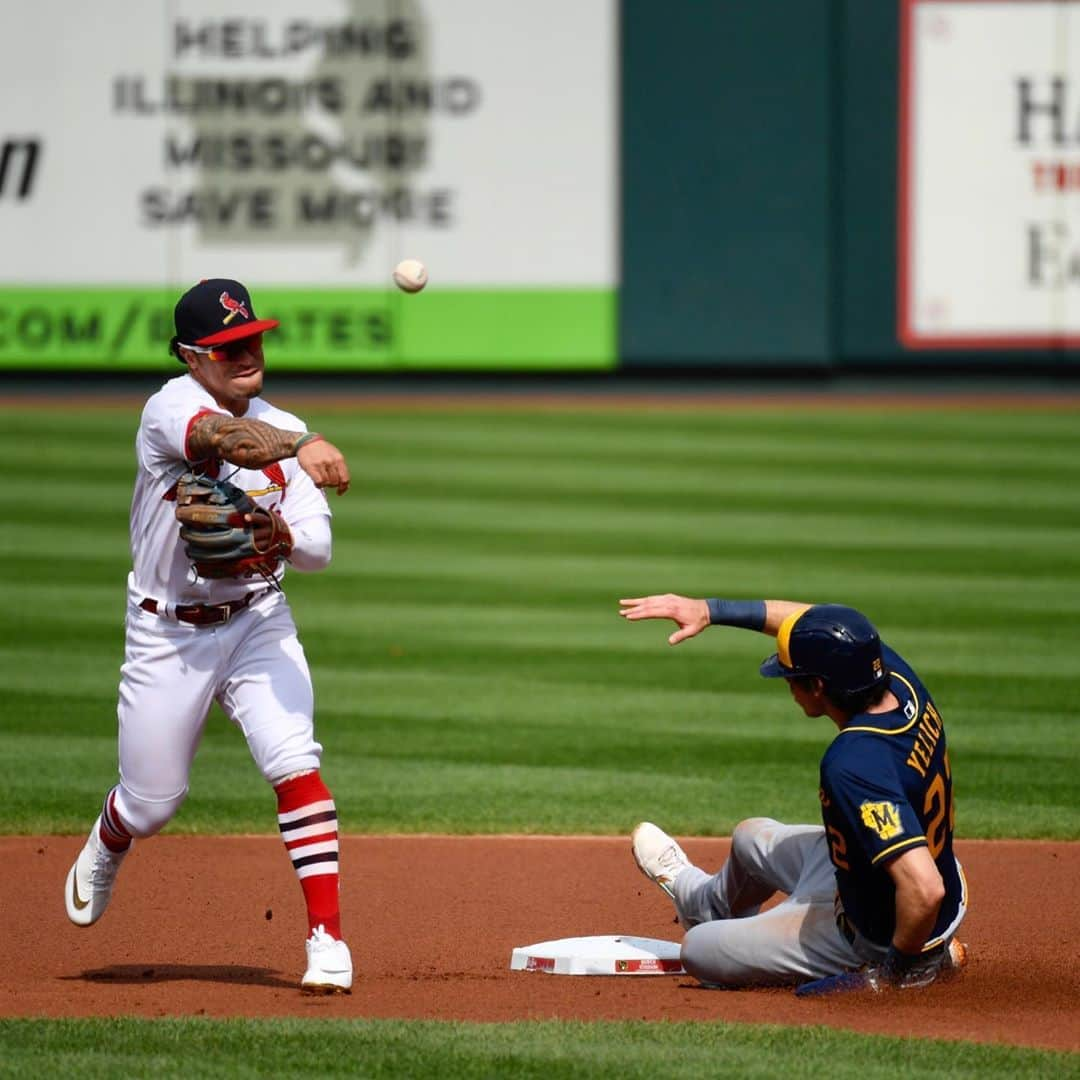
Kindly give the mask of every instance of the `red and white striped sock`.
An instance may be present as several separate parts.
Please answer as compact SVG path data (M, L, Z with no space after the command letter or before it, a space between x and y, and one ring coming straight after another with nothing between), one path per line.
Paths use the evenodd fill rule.
M339 845L335 804L319 773L315 771L287 779L275 786L278 802L279 829L303 890L308 913L309 935L319 924L335 939L341 939L339 899Z
M99 837L103 844L112 852L117 854L127 851L132 841L132 835L124 825L116 811L115 804L117 787L113 787L107 795L104 801L99 829Z

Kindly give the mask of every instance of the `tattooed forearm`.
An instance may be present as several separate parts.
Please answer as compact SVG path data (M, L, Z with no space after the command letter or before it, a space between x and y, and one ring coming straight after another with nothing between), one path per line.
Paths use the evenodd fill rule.
M293 455L302 433L281 430L261 421L230 417L217 414L208 414L197 421L189 433L187 446L192 460L199 461L216 457L241 467L260 468Z

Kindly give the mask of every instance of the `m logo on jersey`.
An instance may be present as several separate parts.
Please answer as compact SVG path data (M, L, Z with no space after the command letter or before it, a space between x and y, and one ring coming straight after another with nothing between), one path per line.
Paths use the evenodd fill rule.
M888 840L900 834L904 831L900 821L898 807L894 803L886 801L879 802L863 802L860 807L861 820L865 827L874 831L881 840Z

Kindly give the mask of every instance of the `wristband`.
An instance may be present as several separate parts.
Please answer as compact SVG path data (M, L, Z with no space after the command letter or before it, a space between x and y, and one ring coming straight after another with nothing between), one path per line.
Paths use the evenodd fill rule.
M707 603L711 625L725 625L753 630L762 631L766 620L766 605L764 601L736 601L720 599L708 599Z
M310 443L324 440L324 436L318 433L312 432L306 432L299 436L294 444L292 455L295 457L301 447Z

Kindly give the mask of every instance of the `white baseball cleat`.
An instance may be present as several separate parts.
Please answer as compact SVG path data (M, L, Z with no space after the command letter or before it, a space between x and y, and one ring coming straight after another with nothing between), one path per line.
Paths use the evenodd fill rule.
M110 900L118 870L131 845L122 853L113 853L100 840L99 830L101 821L100 815L95 822L88 838L68 874L65 889L65 899L67 915L72 922L79 926L90 926L100 918L106 909Z
M675 840L651 822L641 822L632 832L632 849L635 860L640 870L660 887L674 901L674 883L677 876L692 864Z
M330 994L351 992L353 968L350 951L344 941L334 939L320 924L305 943L308 965L300 986L303 992Z

